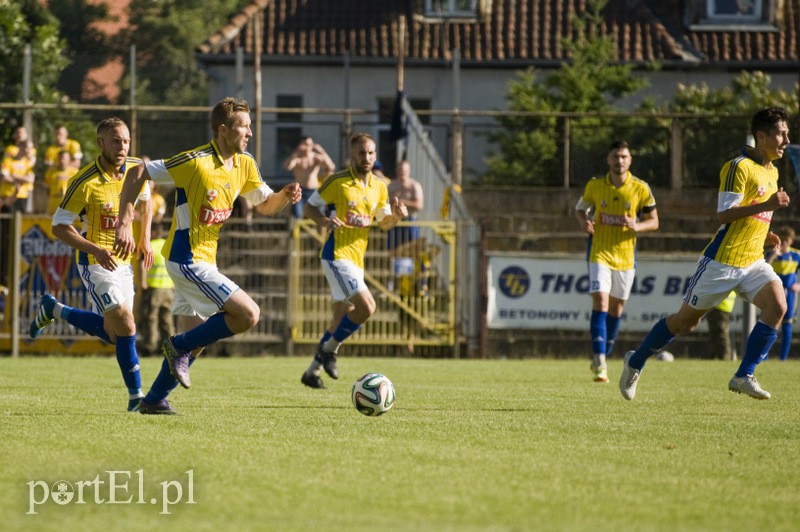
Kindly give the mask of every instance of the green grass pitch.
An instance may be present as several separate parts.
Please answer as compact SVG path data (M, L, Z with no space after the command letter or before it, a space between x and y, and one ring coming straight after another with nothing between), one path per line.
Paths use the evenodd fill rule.
M762 402L726 391L736 363L708 361L650 362L642 375L636 400L626 403L618 392L619 358L610 365L611 385L592 383L588 360L483 361L340 358L340 381L326 380L328 390L310 390L298 383L307 358L202 359L192 369L192 390L177 389L171 399L180 416L145 416L123 412L127 399L115 361L108 358L0 358L0 427L1 439L0 508L3 530L309 530L797 530L800 517L800 363L768 361L759 366L758 378L774 398ZM357 376L373 371L384 373L394 382L398 397L393 411L372 419L357 413L350 401L350 388ZM48 498L45 489L61 479L72 485L73 501L62 505ZM150 385L162 360L142 359L144 387ZM78 482L83 482L83 504L76 504ZM114 472L115 493L109 495L110 471Z

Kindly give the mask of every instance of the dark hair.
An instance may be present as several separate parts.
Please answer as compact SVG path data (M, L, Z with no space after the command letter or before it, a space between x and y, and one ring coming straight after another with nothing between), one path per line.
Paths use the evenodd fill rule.
M117 117L110 117L103 120L98 124L97 129L97 136L99 137L107 130L121 126L127 127L126 123L121 119Z
M777 228L776 233L782 241L785 240L789 240L793 242L795 237L795 232L791 226L784 225Z
M751 122L751 134L755 140L757 132L768 132L775 127L776 127L779 122L788 122L789 118L788 112L782 108L774 107L768 107L760 110L753 115Z
M609 145L608 153L611 153L613 151L625 149L629 150L629 146L628 143L624 140L616 140Z
M216 135L219 126L223 124L230 127L234 115L239 112L250 113L248 103L244 100L237 99L232 97L226 97L215 105L211 113L211 127L214 134Z

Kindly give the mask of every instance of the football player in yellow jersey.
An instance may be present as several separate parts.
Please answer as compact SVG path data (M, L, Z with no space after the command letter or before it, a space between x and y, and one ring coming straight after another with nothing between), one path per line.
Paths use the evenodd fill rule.
M53 234L77 250L79 270L95 312L70 307L62 304L52 294L44 294L36 316L30 326L30 337L36 338L56 319L63 319L77 328L115 345L117 359L129 394L128 411L137 411L142 398L139 361L136 349L136 327L133 314L134 288L133 270L127 258L113 251L114 231L119 211L120 189L130 170L141 162L138 158L128 157L130 134L127 126L120 118L112 117L100 122L97 129L97 146L101 150L98 159L83 168L70 179L64 198L53 216ZM138 197L143 203L139 250L144 256L144 266L149 269L153 262L153 253L150 243L150 221L149 188L141 188ZM79 233L72 223L79 215L83 223L83 231Z
M373 218L377 219L379 227L387 231L409 213L398 197L390 202L386 185L372 173L376 157L376 143L368 134L360 133L351 138L351 167L328 177L309 199L304 210L305 216L310 218L321 228L328 229L329 235L320 253L322 268L332 292L333 304L333 320L320 341L317 352L310 366L301 377L301 382L312 388L325 388L319 373L322 367L333 380L338 378L336 355L342 342L357 331L375 312L376 304L364 280L364 259Z
M773 211L788 206L790 202L788 194L778 186L778 170L772 162L782 157L789 143L788 112L779 108L764 108L753 115L750 130L756 145L752 148L745 147L740 155L724 164L720 173L717 215L721 225L703 252L694 275L691 279L679 311L657 322L636 350L626 353L619 386L624 399L634 399L639 378L647 358L663 349L676 335L693 331L707 311L722 302L732 290L762 310L759 319L749 336L740 366L728 384L729 390L758 399L769 399L772 395L762 388L754 376L757 364L764 359L777 338L778 328L787 309L787 304L781 280L764 258L764 249L780 245L780 238L769 229Z
M55 144L49 146L45 151L43 162L48 169L54 166L57 162L60 152L67 151L71 157L71 165L76 168L80 168L80 166L83 156L80 144L76 141L68 138L68 131L65 126L60 125L55 128Z
M276 193L263 182L255 160L246 150L252 132L248 103L234 98L226 98L216 104L211 113L212 142L164 160L155 160L131 173L124 186L121 196L120 218L117 226L115 248L124 255L130 255L135 249L131 230L133 198L148 178L176 186L174 217L162 254L166 260L166 268L175 285L173 313L179 317L179 326L183 333L163 340L162 348L165 358L161 370L139 408L142 414L175 414L166 397L179 383L186 388L190 388L189 368L204 347L214 342L249 330L258 323L261 311L252 298L218 270L216 262L217 244L222 223L231 215L234 202L240 195L252 202L261 214L272 215L300 199L300 186L293 182Z
M629 173L632 158L628 143L619 139L610 145L607 157L609 171L604 178L593 178L588 182L575 210L576 216L582 230L589 234L588 257L592 311L590 321L590 330L593 358L590 368L594 374L594 381L608 383L606 359L610 354L618 333L623 309L632 289L635 272L636 237L638 233L657 230L659 226L655 200L647 183Z

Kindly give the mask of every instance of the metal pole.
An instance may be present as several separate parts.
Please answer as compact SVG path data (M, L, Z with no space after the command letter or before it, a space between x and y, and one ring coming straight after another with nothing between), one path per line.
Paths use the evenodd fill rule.
M13 358L19 358L20 332L20 306L18 303L20 300L20 292L21 262L20 258L22 217L22 212L16 211L12 221L13 226L11 238L12 242L11 255L12 260L11 267L11 280L9 288L8 297L6 301L6 312L10 312L11 354Z
M564 120L563 135L563 180L563 188L568 189L570 182L571 167L570 154L571 151L570 140L571 135L570 130L570 118L566 116L562 119Z
M24 49L23 64L23 101L26 105L31 103L30 93L32 61L31 44L26 44ZM34 135L32 128L33 124L31 110L27 105L23 110L23 125L27 130L32 139Z
M463 126L460 114L461 85L460 82L460 63L461 57L459 48L453 49L453 92L454 104L452 126L453 130L452 163L452 182L461 186L463 169L462 165L463 153Z
M254 75L255 105L256 126L255 135L255 151L254 156L259 167L261 166L262 140L262 90L261 67L261 48L262 44L261 25L261 12L254 14Z
M236 96L237 99L242 99L244 90L244 50L242 46L236 47L235 66Z
M136 83L137 79L136 66L136 45L135 43L130 46L130 64L129 68L130 74L129 102L130 108L130 125L129 123L131 138L130 153L140 155L137 150L138 148L138 116L136 108Z
M350 55L347 49L344 54L344 106L345 110L344 123L344 127L341 150L340 153L341 155L339 163L343 165L345 160L349 157L350 150L349 145L349 140L352 135L352 114L350 110Z
M678 191L682 189L684 154L683 147L684 149L683 129L679 119L673 118L671 122L670 133L670 188L674 191Z

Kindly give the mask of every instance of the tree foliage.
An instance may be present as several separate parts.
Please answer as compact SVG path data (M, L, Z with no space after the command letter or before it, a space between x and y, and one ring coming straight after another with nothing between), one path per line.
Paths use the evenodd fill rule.
M542 113L553 112L599 113L612 110L613 102L646 87L647 81L634 75L632 66L617 63L615 46L611 37L599 35L603 23L601 12L607 2L603 0L587 0L587 11L573 19L576 36L574 40L563 38L562 44L571 59L554 72L540 77L533 68L519 73L510 83L506 99L510 110ZM561 183L561 139L564 123L553 117L504 116L497 118L502 129L487 136L499 147L487 160L489 170L481 179L481 183L496 185L536 185ZM597 118L587 117L571 120L572 143L586 152L588 157L599 151L602 157L613 130Z
M207 76L198 66L194 56L196 48L212 31L223 26L231 15L250 1L246 0L217 0L213 2L198 2L194 0L132 0L130 4L130 28L121 34L119 40L126 54L131 43L137 46L137 104L205 105L207 101Z
M759 109L770 106L783 107L797 117L798 109L797 88L794 93L771 87L772 81L768 74L758 71L751 72L743 71L726 87L711 89L706 84L692 85L678 84L674 100L659 107L649 107L645 109L661 113L667 112L697 114L694 118L680 120L684 149L684 160L683 181L685 186L717 186L719 177L719 170L723 162L738 152L749 134L751 116ZM666 145L653 148L661 151L666 159Z
M60 39L57 22L51 14L34 1L27 1L22 3L0 0L0 101L9 102L23 102L24 49L29 43L31 50L31 68L29 100L36 102L53 103L59 101L61 95L56 87L60 73L67 63L60 53L65 43ZM1 111L0 116L0 133L3 141L8 141L11 137L13 129L22 123L22 111ZM37 112L33 116L41 118L41 112Z

